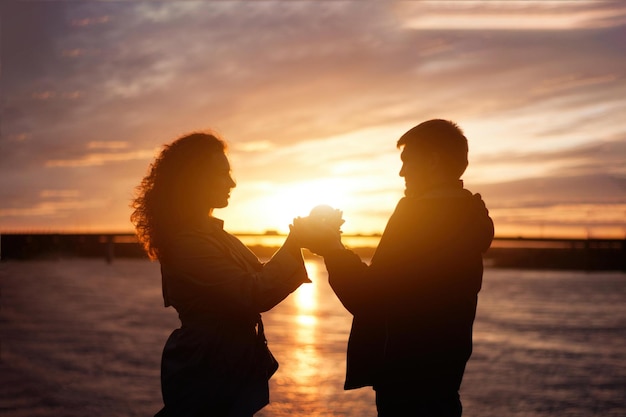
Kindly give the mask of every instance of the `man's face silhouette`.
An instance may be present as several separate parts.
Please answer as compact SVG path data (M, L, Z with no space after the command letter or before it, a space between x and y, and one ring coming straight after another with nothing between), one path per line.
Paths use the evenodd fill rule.
M405 196L416 196L424 192L433 184L436 177L439 158L438 154L428 150L422 149L414 145L405 145L401 154L402 166L399 175L405 179Z

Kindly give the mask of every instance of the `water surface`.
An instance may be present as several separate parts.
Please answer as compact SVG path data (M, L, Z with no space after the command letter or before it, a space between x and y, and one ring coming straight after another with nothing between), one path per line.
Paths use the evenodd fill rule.
M173 328L179 326L175 311L163 308L158 264L147 261L119 259L108 265L101 260L78 260L0 263L0 415L7 417L151 416L160 408L159 365L162 346ZM624 417L626 407L626 274L486 269L476 320L474 354L468 365L461 393L466 415L483 417L588 416ZM336 416L375 417L374 394L369 388L343 392L346 344L351 318L330 291L323 263L318 259L307 261L307 268L314 283L303 286L264 317L270 346L281 366L271 381L271 404L256 416L263 417Z

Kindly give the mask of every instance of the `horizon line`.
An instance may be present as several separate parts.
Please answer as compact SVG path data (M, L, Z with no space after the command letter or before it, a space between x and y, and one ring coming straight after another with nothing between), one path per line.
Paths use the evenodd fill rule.
M106 231L61 229L13 229L15 230L8 229L6 230L0 230L0 235L94 235L101 235L136 236L136 233L132 231ZM561 236L555 235L549 236L543 235L539 236L535 235L500 235L496 234L493 240L559 240L563 241L578 240L626 240L626 234L623 236L594 236L590 235L584 236ZM234 236L267 238L278 237L287 237L288 233L284 233L274 230L267 230L264 232L228 232ZM351 238L380 238L383 232L373 232L371 233L342 233L342 237Z

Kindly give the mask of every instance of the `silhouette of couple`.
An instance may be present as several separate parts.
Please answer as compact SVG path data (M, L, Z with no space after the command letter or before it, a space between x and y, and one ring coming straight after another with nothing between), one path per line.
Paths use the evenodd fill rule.
M333 291L354 318L347 349L346 389L373 386L378 416L461 416L462 408L458 394L464 370L472 351L472 329L483 272L482 254L490 245L494 234L493 223L480 196L465 189L460 178L467 166L468 141L459 127L451 121L437 119L424 122L407 131L397 142L403 164L399 174L405 179L406 191L389 220L369 266L341 243L342 211L320 206L307 217L294 219L285 242L268 262L262 263L243 243L223 229L223 222L212 215L214 209L226 207L234 185L224 142L212 134L192 133L165 146L138 187L131 219L150 258L160 261L164 304L176 308L182 325L171 334L162 352L161 381L164 406L156 416L199 417L249 417L269 403L268 381L279 366L267 346L260 314L273 308L308 279L301 250L305 247L324 258Z

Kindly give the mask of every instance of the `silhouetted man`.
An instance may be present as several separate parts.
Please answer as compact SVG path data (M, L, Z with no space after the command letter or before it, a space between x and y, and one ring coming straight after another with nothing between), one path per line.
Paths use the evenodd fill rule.
M343 304L354 316L348 345L345 390L371 386L376 392L376 404L379 417L398 416L461 416L462 408L458 393L466 364L472 352L472 330L483 271L482 254L490 246L494 232L493 223L480 196L465 189L460 178L467 166L468 140L456 124L445 120L429 120L409 130L397 142L403 164L400 173L406 183L405 197L400 200L386 227L370 265L364 264L357 255L342 246L337 229L332 233L317 224L312 233L317 233L316 240L309 237L311 250L323 256L329 273L330 284Z

